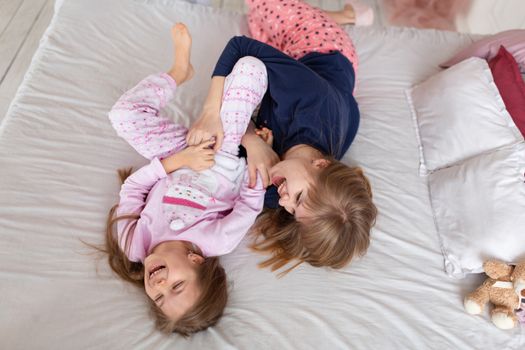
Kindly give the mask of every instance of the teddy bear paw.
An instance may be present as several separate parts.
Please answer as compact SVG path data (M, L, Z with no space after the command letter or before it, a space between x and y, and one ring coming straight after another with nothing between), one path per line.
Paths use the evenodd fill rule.
M523 290L525 290L525 280L521 280L521 279L514 282L514 288L517 294L520 295Z
M515 327L516 323L516 321L505 313L496 313L492 315L492 321L495 325L497 327L501 329L511 329Z
M465 299L464 302L464 306L467 313L475 315L480 314L482 311L482 307L476 302L470 299Z

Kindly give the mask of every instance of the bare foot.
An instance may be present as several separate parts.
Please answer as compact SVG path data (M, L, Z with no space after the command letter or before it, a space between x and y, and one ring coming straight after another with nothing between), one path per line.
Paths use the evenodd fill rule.
M190 61L192 40L191 36L186 26L182 23L176 23L171 29L171 33L174 49L174 61L169 73L174 79L178 86L194 77L193 76L194 71Z
M333 19L337 24L342 25L351 24L355 24L356 19L354 10L352 6L353 5L348 4L346 5L345 5L343 9L339 11L324 11L327 15Z
M372 8L364 2L360 0L346 0L347 3L342 10L331 12L326 10L326 14L332 18L338 25L353 24L356 26L368 26L373 24L374 20L374 13Z

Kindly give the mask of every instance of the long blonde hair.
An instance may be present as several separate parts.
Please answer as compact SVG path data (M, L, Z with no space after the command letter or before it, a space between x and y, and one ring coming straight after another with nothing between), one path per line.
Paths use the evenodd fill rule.
M316 267L325 266L336 268L341 268L348 264L355 255L359 256L365 253L370 243L370 231L375 222L377 210L372 201L371 185L359 167L350 167L336 160L331 160L328 166L321 171L314 185L309 188L307 197L304 201L304 205L309 215L298 221L283 208L273 209L266 209L258 218L252 230L257 237L251 248L256 251L271 255L268 259L259 264L260 267L270 267L273 272L295 260L294 265L281 274L286 274L304 261Z
M195 305L177 320L170 320L149 297L152 313L156 316L156 327L166 333L176 332L184 336L197 332L215 324L221 317L228 299L226 274L217 257L206 257L204 261L199 268L199 281L202 292ZM130 261L123 250L119 246L115 229L116 223L121 220L130 220L125 230L126 236L125 248L129 247L137 220L141 215L135 214L115 216L118 205L114 205L111 209L107 218L105 248L101 250L108 255L108 262L112 270L121 278L144 290L144 267L142 263ZM118 171L122 184L131 173L133 169L124 169ZM190 242L187 249L191 249Z

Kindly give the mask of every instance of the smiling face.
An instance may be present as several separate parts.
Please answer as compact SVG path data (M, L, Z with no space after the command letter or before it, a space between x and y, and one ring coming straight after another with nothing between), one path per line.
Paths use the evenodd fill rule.
M282 161L273 166L270 171L271 181L276 186L280 198L278 203L288 212L297 218L306 217L308 213L304 205L304 201L307 197L308 190L316 181L321 170L329 164L329 161L324 159L317 159L313 161L307 160L303 158L290 158Z
M144 261L144 279L145 291L149 298L153 300L166 316L172 320L177 320L195 304L201 295L201 289L199 283L199 265L204 262L204 258L197 254L188 251L184 242L180 241L168 241L160 244L154 248L152 254L148 255Z

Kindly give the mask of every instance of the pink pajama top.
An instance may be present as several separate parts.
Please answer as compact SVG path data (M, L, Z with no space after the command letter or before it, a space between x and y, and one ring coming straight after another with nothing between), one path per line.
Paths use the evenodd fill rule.
M262 209L265 191L259 178L255 188L249 188L247 172L244 159L238 159L238 168L225 171L224 166L230 166L235 163L223 160L219 154L216 158L216 165L210 169L200 172L195 172L189 169L181 169L167 175L160 161L156 158L130 176L121 187L118 215L140 213L140 217L137 221L127 256L132 261L143 261L159 243L174 240L188 241L198 246L205 256L217 256L229 253L235 248L251 226ZM120 247L124 249L125 245L127 221L123 220L117 226ZM227 177L224 172L240 177L240 181L233 176Z
M134 229L128 230L136 220L122 220L117 223L119 245L131 261L142 262L158 244L166 241L181 240L191 242L200 248L204 256L218 256L231 252L245 235L262 209L265 190L259 175L255 188L248 188L249 178L245 159L221 150L215 154L215 166L199 173L187 168L181 168L167 175L158 157L152 157L150 164L144 166L127 178L121 189L117 215L140 214ZM126 100L131 103L138 96L173 96L174 86L162 83L164 80L153 76L122 97L116 106L126 105ZM169 98L146 99L140 104L128 111L124 109L115 110L110 113L117 113L122 120L140 112L140 117L148 118L144 111L154 111L150 117L155 118L157 113L166 103ZM181 145L175 152L185 147L185 132L169 137L181 139L172 142ZM127 234L132 234L130 245L126 247ZM152 78L156 78L157 84L150 83Z

